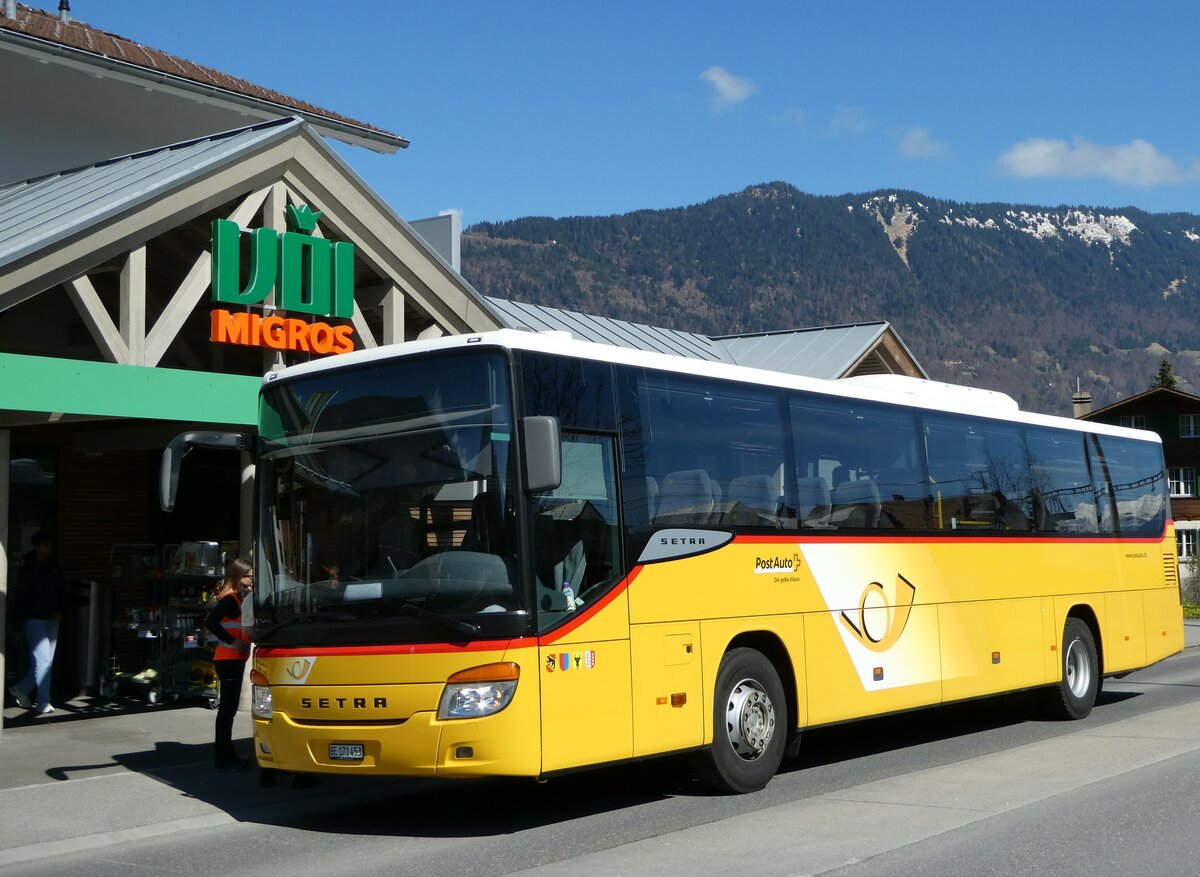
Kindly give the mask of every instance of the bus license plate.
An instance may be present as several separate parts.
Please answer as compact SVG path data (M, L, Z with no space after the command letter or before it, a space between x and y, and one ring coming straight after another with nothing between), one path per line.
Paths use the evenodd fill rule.
M363 744L329 744L328 751L330 761L362 761L364 758L364 748Z

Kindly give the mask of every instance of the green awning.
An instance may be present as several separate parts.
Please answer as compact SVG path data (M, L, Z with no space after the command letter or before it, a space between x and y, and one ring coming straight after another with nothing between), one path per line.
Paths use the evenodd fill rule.
M0 353L0 410L8 410L128 418L140 418L204 423L255 424L257 419L257 396L262 380L258 377L105 363Z

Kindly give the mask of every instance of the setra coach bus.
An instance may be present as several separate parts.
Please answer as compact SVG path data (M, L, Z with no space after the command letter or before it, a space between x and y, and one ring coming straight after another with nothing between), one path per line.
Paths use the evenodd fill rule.
M894 376L827 381L577 341L566 334L502 330L363 351L286 369L263 380L256 451L259 506L252 711L259 765L287 771L463 777L536 776L670 753L691 752L697 776L724 791L749 792L766 785L806 728L1029 688L1050 715L1072 720L1089 715L1104 678L1144 667L1183 649L1181 597L1161 442L1153 433L1026 413L1005 395ZM164 492L178 469L180 447L207 439L181 436L164 459Z

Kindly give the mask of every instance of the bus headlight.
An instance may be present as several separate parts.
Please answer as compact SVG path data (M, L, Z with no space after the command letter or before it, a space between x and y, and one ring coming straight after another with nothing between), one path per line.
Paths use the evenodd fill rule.
M265 675L256 669L251 671L250 678L253 685L251 703L251 710L253 717L270 721L273 716L273 703L272 690Z
M512 662L500 662L472 668L454 674L448 678L439 704L438 719L455 719L478 718L497 713L507 707L512 700L516 690L520 672L519 666Z

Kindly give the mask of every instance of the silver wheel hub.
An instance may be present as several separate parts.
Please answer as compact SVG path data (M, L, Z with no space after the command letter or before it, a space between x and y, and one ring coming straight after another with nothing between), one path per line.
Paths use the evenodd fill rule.
M729 741L735 753L745 760L754 760L763 754L772 739L775 728L775 710L770 698L759 683L751 679L744 679L734 686L727 701L725 720Z
M1065 684L1068 689L1075 698L1083 698L1089 689L1092 670L1087 651L1080 640L1076 639L1068 645L1064 663Z

